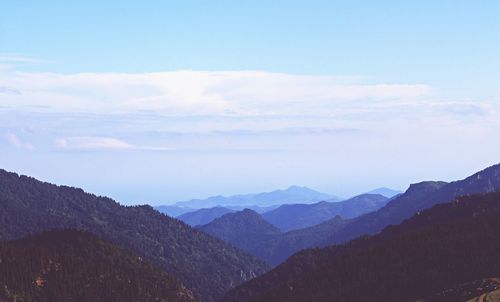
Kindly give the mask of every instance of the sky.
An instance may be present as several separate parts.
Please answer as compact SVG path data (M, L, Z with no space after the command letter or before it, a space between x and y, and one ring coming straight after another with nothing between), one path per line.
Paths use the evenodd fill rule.
M409 184L425 180L458 180L500 161L500 17L500 1L276 1L173 0L166 1L5 1L0 12L0 168L33 176L46 181L80 187L91 192L112 197L124 204L148 203L155 205L208 196L267 191L298 184L346 198L382 186L405 190Z

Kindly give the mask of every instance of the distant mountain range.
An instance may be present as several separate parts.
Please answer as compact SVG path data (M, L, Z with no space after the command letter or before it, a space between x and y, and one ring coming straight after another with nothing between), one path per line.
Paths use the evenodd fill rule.
M437 295L439 301L465 301L475 295L495 290L495 288L479 288L469 294L464 300L456 299L452 291L447 292L453 299L444 290L451 288L459 288L461 284L500 275L500 191L483 195L474 195L463 197L451 202L437 205L430 209L419 212L398 226L387 227L381 234L370 237L362 237L346 244L318 249L305 250L291 257L284 263L265 275L250 281L230 291L223 300L224 302L271 301L315 301L319 302L336 301L426 301L426 297ZM452 183L453 189L444 189L448 192L457 192L457 188L479 189L490 190L496 186L490 181L496 174L496 167L482 172L465 181ZM436 192L443 189L446 184L428 183ZM491 186L481 186L475 181L486 179Z
M178 207L195 208L193 209L208 208L217 206L230 207L249 207L253 206L262 207L267 207L285 204L302 203L308 204L326 200L341 200L337 197L329 194L319 192L305 187L291 186L284 190L276 190L271 192L236 195L227 197L221 196L215 196L204 199L195 199L188 201L177 202L174 205Z
M172 205L164 205L156 206L155 209L172 217L177 217L189 224L193 225L204 224L193 221L193 224L190 219L185 219L185 217L191 217L192 215L181 217L180 216L187 213L194 213L201 209L219 208L221 207L229 209L233 211L239 211L248 208L260 213L266 213L283 205L294 204L310 204L322 201L335 202L343 200L343 199L330 194L323 193L304 187L292 186L284 190L277 190L270 192L251 194L243 194L226 197L222 196L215 196L204 199L195 199L188 201L178 202ZM371 191L365 194L371 194L380 195L391 198L403 192L383 187ZM212 211L202 211L196 215L206 215L210 212L213 218L221 217L215 214L221 212L216 209ZM300 227L311 226L309 225L304 225ZM207 223L210 221L203 220Z
M102 302L115 301L131 302L164 301L189 302L197 301L193 294L174 278L147 263L141 258L100 239L90 233L74 230L54 230L14 241L0 242L0 301L26 301L49 302L86 301Z
M263 207L257 206L227 206L223 207L219 206L198 209L183 207L173 205L167 206L159 206L155 207L156 210L171 217L175 217L191 225L197 225L199 223L195 221L192 222L197 224L192 224L191 217L205 217L203 221L207 223L218 217L222 216L223 214L220 208L226 209L232 212L239 211L246 209L246 208L251 209L259 213L263 213L274 209L280 206L279 205ZM192 218L195 220L197 218Z
M243 228L244 222L239 221L247 217L238 215L238 213L223 215L215 226L211 223L199 228L219 238L227 240L227 236L221 236L220 228L233 232L230 243L235 246L240 248L272 265L277 265L295 252L305 248L343 243L360 236L379 232L388 225L397 224L421 210L431 207L435 204L452 200L456 197L467 194L490 192L500 188L500 165L496 165L480 172L464 180L450 183L428 181L413 185L403 194L398 195L383 206L387 199L378 195L362 195L359 199L355 198L341 203L332 203L334 207L340 204L347 209L351 209L350 202L356 208L376 196L375 203L381 209L350 219L344 219L337 217L322 223L310 227L264 237L254 241L255 236L246 236L246 232L254 232L249 224ZM282 220L286 227L296 217L307 217L309 208L312 214L323 213L330 203L321 203L312 205L292 205L280 207L283 209L296 209L288 214L284 212L275 218L278 225ZM279 209L267 213L263 213L263 217Z
M402 191L394 190L391 189L386 187L382 187L370 191L365 194L379 194L388 198L391 198L399 194L403 193Z
M58 186L39 181L33 178L0 170L0 240L18 239L27 235L55 229L72 228L91 232L108 241L139 255L157 267L179 279L203 301L214 301L230 288L250 279L267 271L268 267L265 263L220 240L194 229L179 221L159 213L149 206L137 206L125 207L108 198L89 194L80 189L63 186Z
M344 201L337 202L323 201L313 204L295 204L283 205L273 210L262 214L263 218L283 231L287 231L304 228L316 225L334 217L338 215L344 218L353 218L363 214L377 210L385 205L388 201L387 197L377 194L363 194Z
M387 203L388 198L378 194L363 194L347 200L335 202L327 201L311 204L289 204L278 206L265 207L249 206L248 208L262 214L267 221L284 231L304 228L318 224L339 215L346 218L352 218L379 209ZM192 226L207 224L225 214L234 212L245 209L245 207L224 207L216 206L216 207L200 209L181 214L177 218ZM166 206L156 208L160 211L164 211Z

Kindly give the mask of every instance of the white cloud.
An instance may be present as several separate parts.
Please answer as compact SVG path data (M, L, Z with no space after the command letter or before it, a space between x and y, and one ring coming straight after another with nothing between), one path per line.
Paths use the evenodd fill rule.
M131 144L119 139L110 137L69 137L65 138L60 138L55 140L55 144L56 148L60 149L71 150L139 150L160 151L164 151L173 150L172 148L162 147L143 146L139 146Z
M69 74L41 73L17 73L0 76L0 83L5 86L14 87L23 92L22 96L15 99L0 95L0 100L4 105L15 106L49 106L51 111L64 112L109 113L129 113L149 111L170 115L204 115L225 114L248 115L277 114L322 114L341 110L347 107L370 107L379 102L407 102L433 95L433 88L422 84L374 84L356 83L357 79L322 76L295 75L255 71L222 71L218 72L200 71L175 71L137 74L119 73L91 73Z
M12 133L8 133L4 135L5 138L9 144L19 149L32 150L36 149L35 148L31 143L22 141L16 135Z

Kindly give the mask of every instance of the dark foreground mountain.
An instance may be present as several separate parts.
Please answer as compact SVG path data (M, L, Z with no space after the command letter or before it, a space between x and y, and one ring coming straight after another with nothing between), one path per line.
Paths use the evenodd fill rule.
M192 293L178 281L134 255L99 239L93 234L75 230L58 230L44 233L14 241L0 242L0 301L11 302L17 301L34 302L62 302L71 301L94 302L109 302L113 301L128 302L150 301L175 302L184 302L197 301Z
M337 197L310 189L306 187L292 186L284 190L277 190L269 192L250 194L243 194L226 197L224 196L215 196L204 199L194 199L189 201L177 202L175 206L195 208L206 208L218 206L229 207L252 207L250 206L266 207L285 204L300 203L313 203L329 199L339 200Z
M491 192L500 189L500 164L490 167L471 176L466 179L449 183L441 182L424 182L412 185L405 193L391 200L387 205L375 212L366 214L355 219L346 226L337 232L333 233L329 239L325 241L325 245L347 242L362 235L378 233L388 225L395 225L410 217L419 211L430 208L437 204L450 201L459 196L471 194Z
M222 207L212 207L214 208L209 208L196 210L191 212L185 213L177 217L177 219L181 220L186 223L192 226L202 225L207 224L217 218L229 213L235 212L235 210L230 209Z
M344 201L336 202L323 201L313 204L297 204L283 205L276 209L262 214L263 218L283 231L287 231L305 228L313 226L338 216L345 218L353 218L379 209L387 204L388 198L378 194L363 194Z
M294 253L302 249L312 247L319 245L332 233L343 227L348 221L338 216L334 218L315 226L303 229L283 233L277 228L268 222L260 215L254 211L247 209L239 212L227 214L205 225L198 228L237 247L263 260L272 265L277 265Z
M500 192L482 195L469 196L449 203L437 205L431 209L419 213L400 225L388 227L380 234L370 237L363 237L343 245L324 248L305 250L291 257L284 263L268 273L244 284L229 292L223 301L361 301L414 301L470 281L500 276L500 196Z
M149 206L139 206L125 207L110 199L89 194L80 189L40 182L33 178L10 173L0 170L0 239L4 240L20 238L27 235L53 229L73 228L88 231L123 248L128 249L165 271L178 278L199 297L204 301L212 301L219 297L227 290L267 270L265 263L203 232L193 229L182 222L159 213Z
M445 301L454 302L460 301L467 302L495 302L500 301L500 278L487 278L464 283L455 286L451 288L447 288L442 290L437 293L425 298L419 300L419 302L447 302Z

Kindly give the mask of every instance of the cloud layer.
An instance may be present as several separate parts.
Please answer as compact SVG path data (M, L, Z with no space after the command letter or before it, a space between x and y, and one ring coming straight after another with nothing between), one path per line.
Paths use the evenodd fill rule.
M318 114L336 110L343 107L360 106L355 102L408 102L432 95L432 88L422 84L365 84L347 77L310 76L285 74L255 71L232 71L220 72L198 71L177 71L139 74L109 73L56 74L50 73L22 73L0 74L0 82L4 91L23 91L22 95L15 97L0 95L0 100L4 106L32 106L45 107L54 112L125 113L151 111L169 115L202 115L225 114L254 115L271 114Z
M455 179L499 160L500 144L495 138L500 130L500 108L498 99L457 99L443 95L439 88L419 83L385 83L361 77L310 76L256 71L183 71L148 73L92 73L64 74L33 72L19 72L9 68L0 72L0 166L62 183L69 179L75 185L86 183L97 192L115 192L115 197L133 203L139 201L160 201L173 192L181 199L210 195L270 190L292 184L306 185L328 192L349 195L380 186L391 186L402 189L410 182L426 179Z

